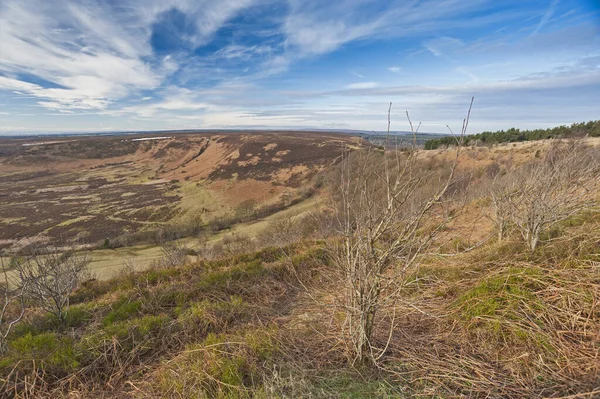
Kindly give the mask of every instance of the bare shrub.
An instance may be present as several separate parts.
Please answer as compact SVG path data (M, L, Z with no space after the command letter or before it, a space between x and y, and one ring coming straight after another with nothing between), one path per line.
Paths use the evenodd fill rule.
M0 355L5 352L7 344L7 338L13 326L21 320L25 312L24 294L26 287L26 282L24 282L13 273L10 273L2 258L0 258L0 264L3 280L0 284L0 296L1 300L0 307Z
M49 249L45 251L31 250L30 254L21 259L17 259L15 265L25 289L25 294L44 310L54 315L64 324L69 306L69 298L72 291L84 280L89 276L88 267L90 260L86 254L69 250L63 252Z
M208 241L207 235L201 235L198 242L196 246L196 252L202 259L209 260L215 259L215 251L213 250L214 244Z
M161 246L162 257L154 261L152 267L157 268L173 268L177 267L182 266L187 262L187 255L189 251L186 247L174 242L173 243L165 244Z
M508 183L510 194L504 199L508 204L511 219L527 244L531 252L535 252L540 240L540 235L558 223L590 207L596 203L600 187L600 173L598 167L597 152L584 146L580 140L574 140L566 142L555 141L543 158L535 159L515 172Z
M512 176L506 174L506 171L501 169L499 165L495 163L488 168L487 172L490 179L485 185L485 192L490 196L493 212L490 218L493 221L499 243L505 238L508 232L509 225L511 218L510 196L514 194L512 186L509 182Z
M221 243L220 243L222 247L225 254L230 255L236 255L249 252L256 247L248 235L234 232L222 238Z
M272 246L283 246L295 241L300 237L300 233L298 230L298 224L294 217L288 216L283 216L277 218L270 222L266 229L260 233L258 239L261 244Z
M416 263L418 258L442 226L425 226L427 217L434 217L434 208L439 208L440 203L452 180L453 174L445 181L428 181L431 177L416 168L412 155L402 159L398 154L388 154L383 157L373 153L356 154L355 162L344 160L340 194L341 198L334 204L337 229L340 241L332 240L332 252L335 264L341 272L345 291L346 334L356 361L367 363L378 357L373 352L372 338L377 314L385 304L384 292L392 301L394 295L389 293ZM443 224L447 220L445 216L439 221Z
M332 197L333 225L338 239L329 239L329 249L343 285L345 322L344 327L344 339L349 346L354 362L373 365L383 354L386 348L378 348L373 339L378 317L382 311L392 308L398 296L402 281L418 262L419 258L451 217L445 202L450 200L448 194L449 188L456 184L455 172L458 160L458 145L456 157L447 174L441 174L437 171L428 171L418 162L416 149L405 151L392 151L382 154L376 151L360 151L345 155L339 169L339 188ZM468 116L463 123L463 136L468 124ZM392 319L389 329L393 331L394 323Z

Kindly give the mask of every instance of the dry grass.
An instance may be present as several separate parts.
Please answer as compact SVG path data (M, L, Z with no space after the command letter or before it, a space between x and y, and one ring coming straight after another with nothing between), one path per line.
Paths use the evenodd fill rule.
M0 385L4 397L125 398L256 398L409 397L420 398L591 398L600 396L600 213L596 210L575 215L546 233L537 251L533 254L512 234L503 243L494 242L491 223L484 222L490 204L475 194L465 212L451 223L438 250L421 258L419 269L391 288L401 292L395 306L379 313L374 344L387 349L375 368L353 367L341 333L344 318L340 306L340 289L321 241L302 241L291 245L173 267L142 259L149 248L137 247L139 267L149 267L149 271L125 272L109 281L90 281L74 293L66 328L34 309L11 334L8 353L0 359ZM239 230L256 235L268 222L239 225ZM301 214L313 208L312 198L284 212ZM474 162L484 161L495 149L487 149L468 158ZM110 257L126 250L98 252ZM440 167L444 160L432 160L430 168ZM183 239L189 247L195 242Z
M68 332L37 316L15 332L10 356L0 359L5 381L25 398L24 388L31 389L34 397L132 397L144 398L219 397L455 397L492 398L593 397L599 380L600 285L600 256L597 214L585 214L563 223L561 232L533 255L516 242L487 243L467 253L441 258L435 255L423 260L419 272L403 281L402 298L395 307L394 330L387 352L375 370L352 368L339 333L344 318L336 304L339 293L320 243L308 243L175 268L156 268L143 272L125 274L108 283L96 282L85 292L78 293ZM388 340L390 313L382 313L376 338L381 345ZM41 346L53 348L53 352L37 352Z
M429 397L451 397L463 395L469 397L555 397L579 394L580 398L597 389L600 382L600 316L596 310L600 299L600 251L598 247L599 235L572 233L549 244L535 257L528 256L526 250L515 243L493 244L443 262L437 260L421 269L418 293L408 296L406 305L396 309L399 321L388 359L383 367L399 381L410 386L414 392Z

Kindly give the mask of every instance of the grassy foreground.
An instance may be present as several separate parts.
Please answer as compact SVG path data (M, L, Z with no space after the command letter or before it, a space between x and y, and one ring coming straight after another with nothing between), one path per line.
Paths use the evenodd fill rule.
M142 272L124 272L109 281L90 281L73 294L66 326L50 316L34 312L11 332L7 352L0 360L2 397L237 398L423 397L434 398L465 397L530 398L557 397L590 398L600 395L600 335L600 218L596 212L577 215L553 230L533 256L523 245L509 240L502 243L491 242L455 256L425 258L418 273L407 278L402 300L395 309L396 325L390 337L382 330L378 339L391 342L378 370L351 367L340 337L343 316L336 306L339 288L329 277L331 268L323 242L305 241L282 248L268 248L252 253L214 261L202 261L173 268L158 267Z

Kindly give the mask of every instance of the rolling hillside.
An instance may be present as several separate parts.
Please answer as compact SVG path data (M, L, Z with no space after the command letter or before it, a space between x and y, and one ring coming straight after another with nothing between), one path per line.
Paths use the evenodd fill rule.
M335 161L344 150L362 145L360 140L352 137L322 133L270 133L193 134L101 137L78 137L47 139L0 139L0 247L17 249L31 242L95 244L116 239L124 235L150 231L191 218L203 226L213 220L234 215L242 203L249 210L262 209L263 214L271 213L285 206L309 186L314 175Z

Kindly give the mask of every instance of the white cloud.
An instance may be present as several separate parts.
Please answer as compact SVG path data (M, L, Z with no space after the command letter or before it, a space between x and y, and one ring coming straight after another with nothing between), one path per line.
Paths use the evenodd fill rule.
M107 110L102 112L106 115L118 116L123 115L131 115L144 118L151 118L159 116L165 117L171 115L178 116L178 112L183 112L198 111L206 109L211 106L206 102L198 100L197 96L191 91L186 89L170 88L164 95L161 101L150 103L145 102L140 104L130 106L122 107L116 110Z
M212 1L172 0L167 1L151 0L141 3L131 0L119 1L119 7L91 0L74 0L55 2L40 0L21 1L15 0L4 0L0 8L0 74L17 79L20 74L32 75L58 86L57 88L28 87L27 94L45 99L38 104L55 110L90 108L104 109L112 103L140 90L150 90L159 87L166 76L178 69L178 65L172 57L167 57L157 64L150 64L146 58L153 53L149 43L152 24L161 13L175 7L188 14L196 23L197 33L193 39L195 45L205 43L223 23L252 2L251 0L228 0L217 2Z
M272 49L268 46L255 45L253 46L246 46L240 45L232 44L218 50L214 54L215 58L232 59L239 59L247 61L251 59L255 55L263 56L271 53Z
M450 53L454 53L461 50L465 47L465 43L458 39L450 37L440 37L442 38L433 39L425 42L424 47L434 55L439 57L446 56Z
M379 87L379 84L376 82L359 82L357 83L353 83L346 86L345 87L345 88L350 90L357 89L373 89Z
M128 36L119 27L110 25L99 15L93 16L90 12L101 11L94 8L82 8L73 4L59 3L51 5L32 1L9 3L0 9L0 70L7 74L25 73L39 77L61 87L45 89L28 87L27 93L47 99L41 105L51 109L72 108L104 108L112 101L124 97L133 89L148 89L156 87L160 82L160 73L149 68L139 57L145 52L143 47L127 41ZM71 28L56 29L65 23Z
M16 93L20 93L20 91L29 92L37 89L41 89L41 87L33 84L21 81L15 79L11 79L6 77L0 76L0 89L11 90Z
M549 7L542 17L539 23L536 27L531 34L532 35L536 35L548 22L554 13L557 6L560 0L552 0L549 6Z
M393 67L388 67L388 70L391 72L396 73L400 73L402 70L402 68L398 66L391 66Z
M81 109L90 109L103 108L108 105L108 101L88 95L96 89L99 93L107 88L94 86L98 82L92 83L88 82L88 86L84 89L71 90L52 88L44 88L38 85L25 82L10 78L0 76L0 89L11 90L16 90L35 97L47 100L48 101L39 101L38 104L46 108L56 110Z

